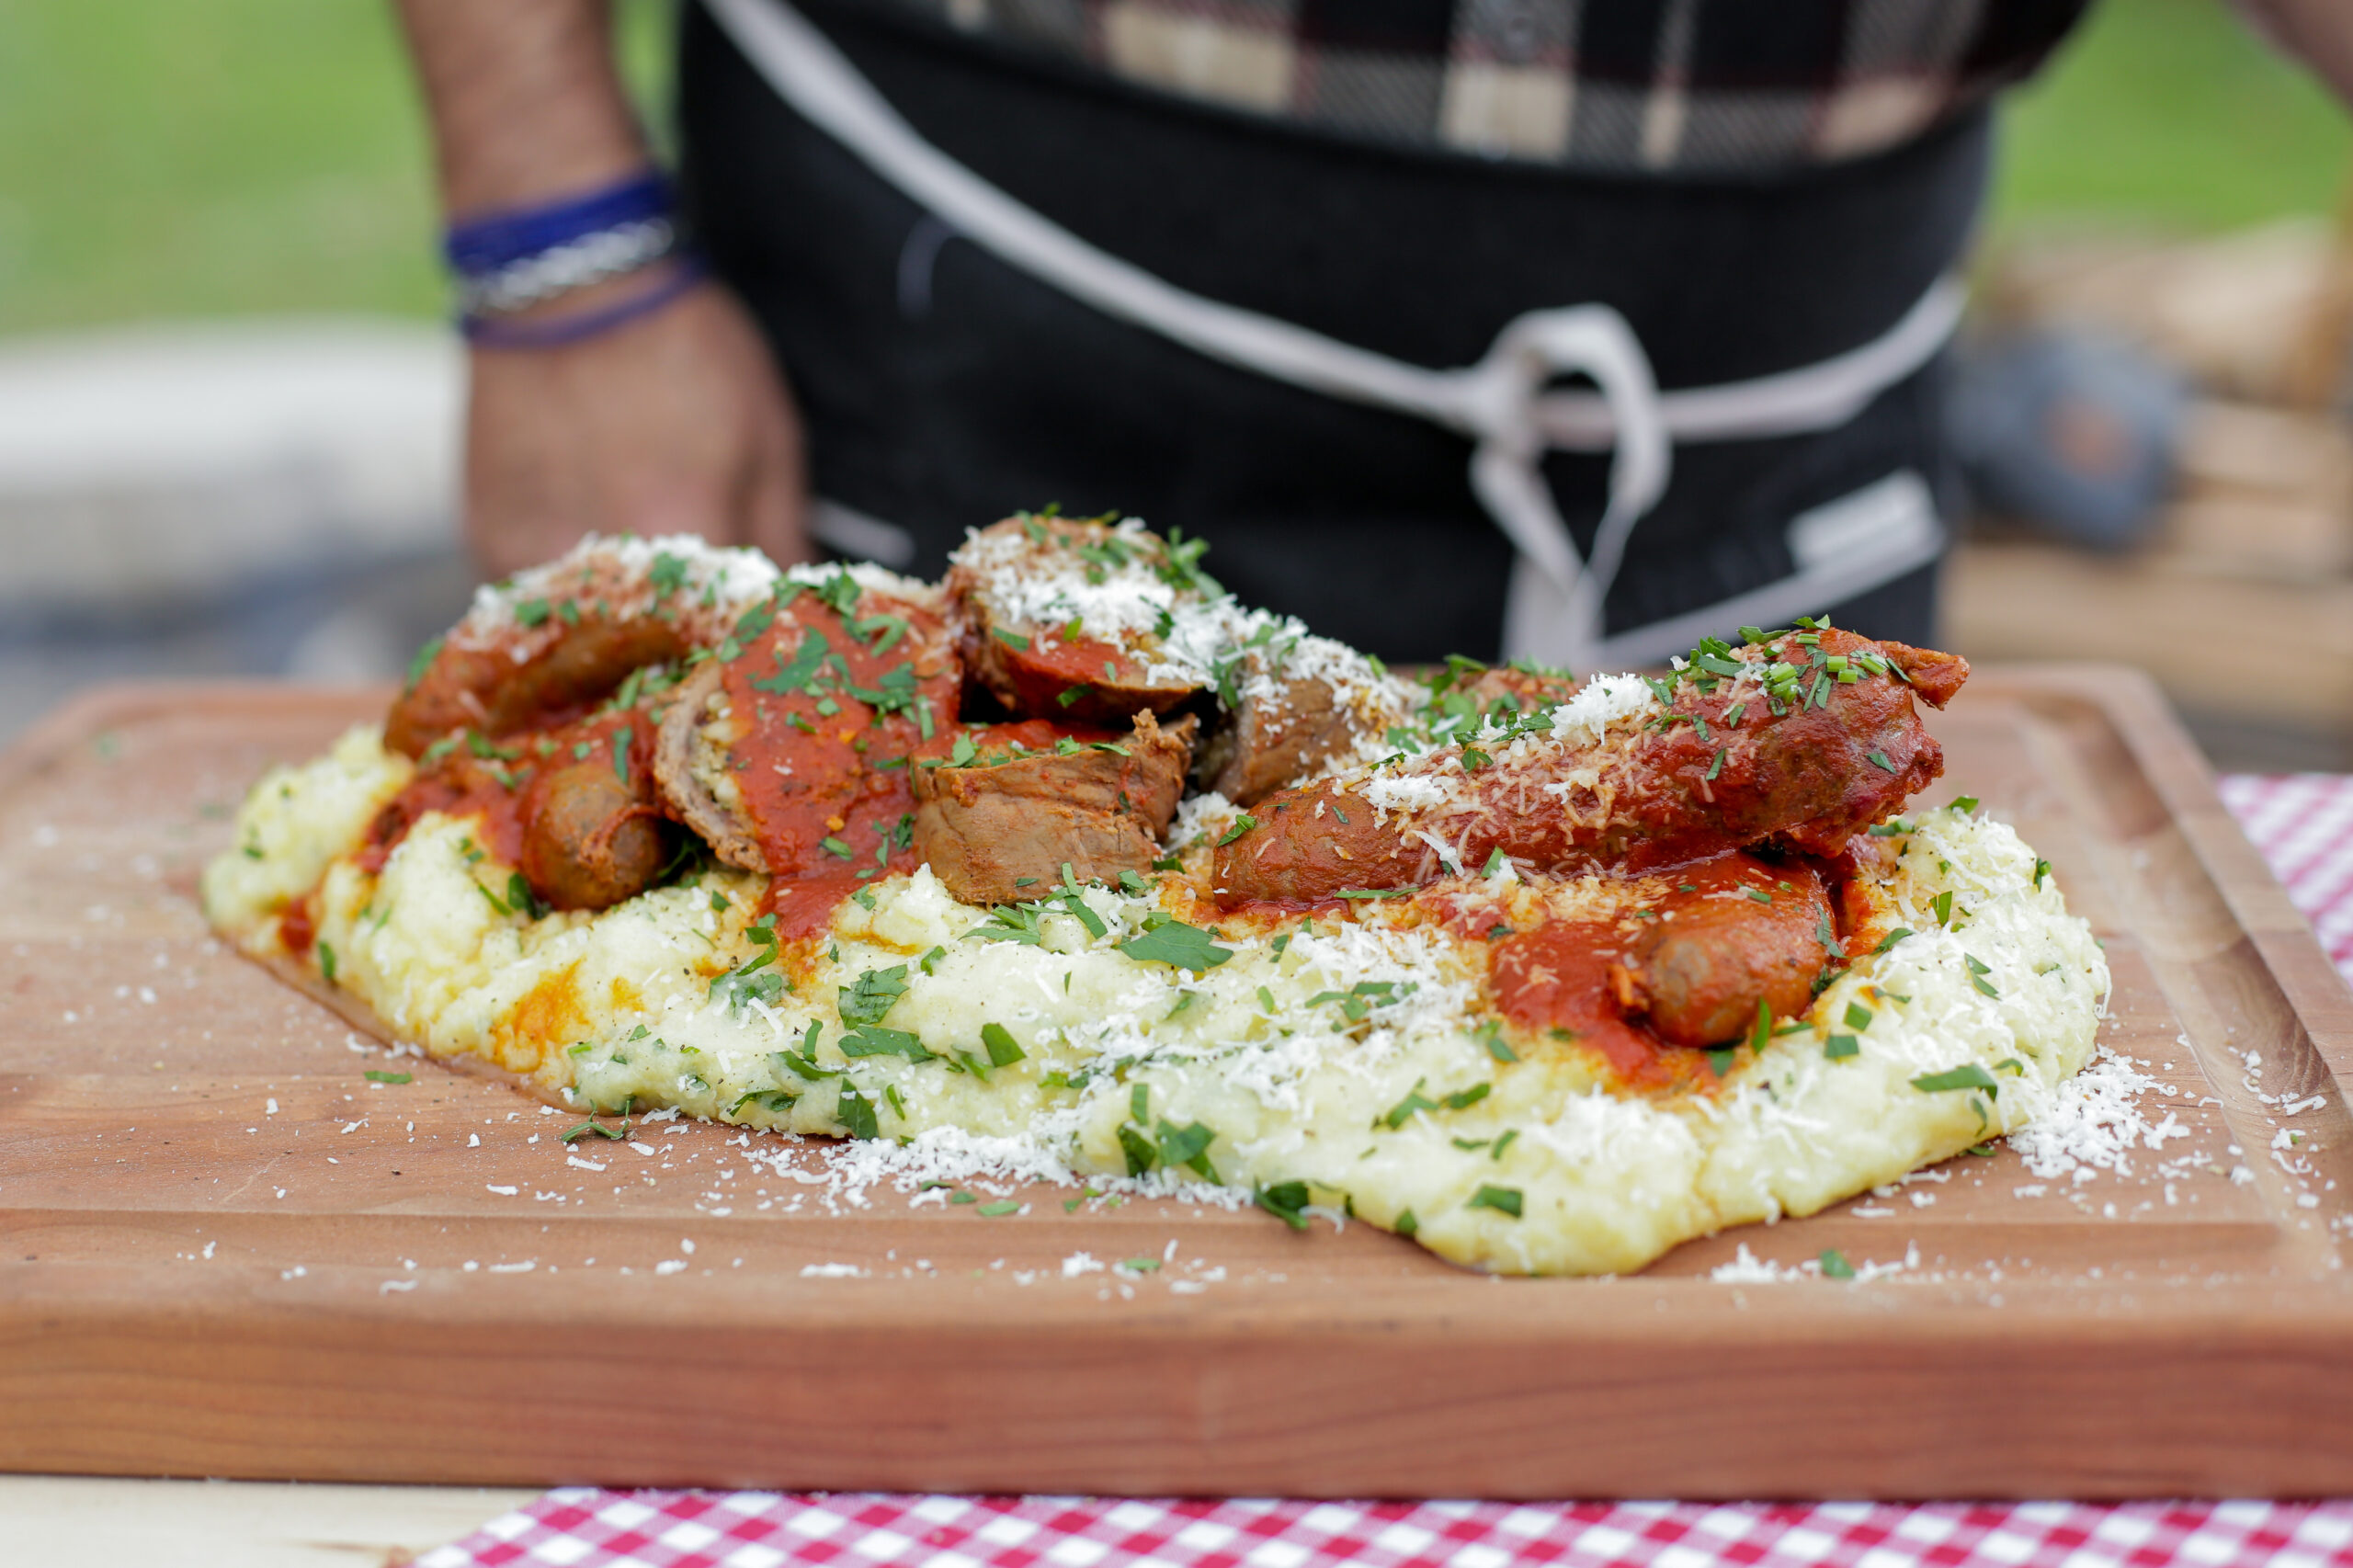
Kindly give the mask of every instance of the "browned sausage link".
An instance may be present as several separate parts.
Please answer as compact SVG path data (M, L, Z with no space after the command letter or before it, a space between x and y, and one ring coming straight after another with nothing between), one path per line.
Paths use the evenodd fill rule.
M1148 712L1136 714L1131 733L1116 751L1091 744L1066 755L1051 746L1057 728L1038 720L993 728L977 735L983 755L1012 738L1033 749L1028 756L966 767L925 766L948 753L955 736L944 733L921 749L911 778L917 805L913 830L915 848L953 894L967 903L995 903L1038 896L1052 888L1064 867L1082 881L1111 881L1120 870L1145 871L1178 801L1197 721L1188 715L1164 729ZM1090 741L1106 733L1090 729L1080 733Z
M1829 959L1821 936L1829 929L1830 905L1819 874L1801 863L1771 866L1743 854L1707 866L1685 882L1699 891L1669 895L1632 948L1627 970L1630 1011L1646 1010L1653 1028L1671 1045L1706 1046L1741 1040L1756 1028L1761 1000L1777 1018L1797 1016L1812 1006L1813 983Z
M452 731L473 729L494 738L521 730L551 727L607 696L641 666L683 658L689 650L687 637L671 623L645 616L616 620L592 611L526 662L516 664L506 644L474 647L444 646L415 686L395 701L386 722L385 744L415 758Z
M1891 663L1900 669L1915 690L1933 708L1942 710L1958 692L1971 672L1968 661L1960 655L1931 650L1918 649L1898 642L1883 642L1879 645Z
M551 907L565 910L599 910L622 902L649 888L671 858L669 833L658 811L603 762L583 762L542 772L532 780L524 799L521 869L535 893Z
M1851 685L1822 680L1823 696L1778 711L1749 690L1736 720L1728 686L1703 694L1692 681L1677 687L1671 717L1587 751L1551 745L1463 774L1457 747L1440 753L1431 776L1448 790L1445 803L1375 815L1346 788L1323 784L1279 793L1251 810L1257 825L1217 851L1215 889L1222 905L1267 900L1310 903L1345 891L1427 884L1447 874L1428 838L1450 844L1459 864L1478 867L1495 850L1549 875L1605 868L1636 870L1682 864L1771 839L1826 856L1942 774L1941 749L1918 721L1911 688L1888 676L1867 676ZM1878 645L1844 631L1824 631L1819 645L1829 653L1870 653ZM1590 770L1594 781L1562 798L1553 792L1574 773Z

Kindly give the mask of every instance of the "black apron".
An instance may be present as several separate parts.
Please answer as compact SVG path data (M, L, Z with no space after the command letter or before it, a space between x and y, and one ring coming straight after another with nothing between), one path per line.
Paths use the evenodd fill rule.
M934 576L967 528L1050 501L1076 515L1118 510L1211 540L1210 568L1238 596L1396 661L1495 655L1511 550L1465 483L1467 440L1420 420L1323 396L1221 363L1097 311L960 238L782 102L699 7L687 6L680 60L682 186L702 244L764 326L807 421L815 494L904 531L904 569ZM1527 310L1602 301L1631 323L1664 388L1712 386L1813 364L1885 334L1961 256L1985 184L1988 120L1978 109L1887 155L1764 178L1619 177L1351 143L1152 94L836 0L802 0L806 13L928 142L1035 210L1175 285L1424 366L1476 361L1504 322ZM1947 517L1954 491L1939 425L1939 366L1931 360L1826 433L1679 446L1670 489L1634 531L1606 606L1612 632L1699 611L1791 573L1790 520L1903 472L1919 474ZM1869 634L1929 642L1937 570L1927 563L1823 610ZM1553 452L1544 468L1579 547L1588 547L1605 499L1608 458Z

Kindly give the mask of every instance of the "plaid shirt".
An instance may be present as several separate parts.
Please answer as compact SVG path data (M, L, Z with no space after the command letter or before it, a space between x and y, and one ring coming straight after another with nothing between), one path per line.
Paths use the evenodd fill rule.
M2034 69L2075 22L2089 0L894 0L959 28L1186 98L1292 122L1333 135L1600 171L1751 171L1849 158L1893 146Z

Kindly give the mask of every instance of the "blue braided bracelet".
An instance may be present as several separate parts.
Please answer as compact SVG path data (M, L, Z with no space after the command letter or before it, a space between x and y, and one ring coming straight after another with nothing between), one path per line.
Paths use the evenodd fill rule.
M476 346L497 348L549 348L574 344L604 333L658 310L701 282L707 274L699 260L689 257L681 259L669 277L642 293L597 310L540 321L518 322L472 314L460 317L460 329L466 339Z
M669 183L659 172L648 172L607 187L538 207L494 211L449 227L443 251L458 283L460 330L471 342L494 347L555 347L580 341L655 310L685 291L703 276L700 267L683 251ZM635 273L674 256L682 264L660 284L640 295L598 311L526 324L499 319L595 284Z
M461 278L482 278L577 240L631 223L671 219L676 211L667 179L658 172L647 172L605 188L538 207L494 211L449 226L445 234L443 251L450 269Z

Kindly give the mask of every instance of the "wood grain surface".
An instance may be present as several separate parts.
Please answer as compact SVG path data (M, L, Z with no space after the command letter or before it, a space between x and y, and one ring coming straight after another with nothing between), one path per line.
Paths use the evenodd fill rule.
M881 1188L865 1205L827 1199L828 1143L787 1144L789 1176L745 1160L740 1131L677 1121L588 1150L558 1141L569 1119L506 1087L386 1053L332 1012L228 951L203 929L192 889L249 782L380 710L381 694L269 687L125 687L76 702L0 757L0 1469L324 1480L1355 1495L1960 1496L2315 1494L2353 1490L2353 1300L2342 1279L2353 1145L2336 1075L2353 1069L2353 1000L2217 799L2202 763L2142 676L2081 665L1983 673L1935 726L1950 756L1942 794L1973 792L2034 843L2105 940L2118 983L2102 1040L2143 1063L2189 1136L2082 1182L2036 1180L2013 1153L1967 1159L1812 1218L1691 1243L1639 1277L1604 1281L1484 1279L1364 1226L1295 1234L1264 1216L1030 1190L1003 1217ZM1853 1262L1905 1266L1868 1282L1711 1278L1740 1250L1790 1266L1836 1246ZM1166 1260L1141 1277L1090 1267L1138 1256Z

